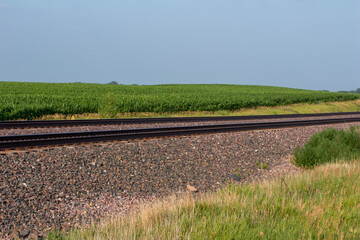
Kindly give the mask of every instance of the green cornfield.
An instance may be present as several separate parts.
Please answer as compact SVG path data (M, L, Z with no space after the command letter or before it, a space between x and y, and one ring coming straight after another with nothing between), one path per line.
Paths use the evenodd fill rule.
M87 113L97 113L107 107L121 113L132 112L153 112L157 113L166 112L199 111L219 111L223 110L232 111L244 108L285 105L297 103L310 103L355 100L359 99L360 95L343 93L336 93L276 87L241 85L150 85L143 86L131 85L116 85L73 83L36 83L14 82L0 82L0 120L31 119L35 119L45 115L58 114L69 115Z

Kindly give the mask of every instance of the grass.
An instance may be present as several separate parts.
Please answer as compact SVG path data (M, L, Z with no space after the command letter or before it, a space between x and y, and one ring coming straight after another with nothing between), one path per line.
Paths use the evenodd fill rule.
M360 157L360 134L356 128L352 126L348 131L342 130L336 130L332 128L325 130L314 135L311 138L305 145L304 147L296 147L294 154L294 160L295 164L299 166L311 168L317 165L322 164L328 162L333 162L340 159L345 160L352 160Z
M0 82L0 120L29 119L36 119L44 116L57 114L67 116L82 114L98 114L103 117L114 117L118 114L149 113L154 114L192 112L209 112L224 113L236 111L242 109L249 109L264 106L270 107L301 103L322 103L340 101L360 100L360 94L337 93L265 86L205 84L183 85L164 85L142 86L115 85L73 83L62 84L48 83Z
M258 161L254 164L260 169L267 169L267 163L259 163Z
M201 194L195 198L191 195L185 195L180 198L173 196L162 201L144 207L138 212L125 217L117 218L86 228L74 230L67 235L58 235L55 239L213 239L360 239L360 161L353 161L322 165L311 170L306 170L295 176L270 180L242 186L231 186L214 193Z
M176 112L172 113L168 112L154 113L149 112L121 113L116 113L114 117L110 110L100 113L92 113L68 115L61 114L47 115L38 118L36 119L43 120L75 119L93 119L113 117L118 118L132 118L155 117L184 117L207 116L235 116L258 115L287 114L317 113L342 112L355 112L360 111L360 100L353 100L355 101L335 102L317 103L311 104L305 103L288 105L284 106L268 107L245 108L234 111L192 111Z

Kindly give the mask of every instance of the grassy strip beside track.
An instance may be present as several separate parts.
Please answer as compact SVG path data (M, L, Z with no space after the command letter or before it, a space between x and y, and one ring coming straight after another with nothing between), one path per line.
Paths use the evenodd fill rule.
M43 116L56 114L69 115L89 113L98 113L104 117L115 117L117 113L139 113L148 112L153 113L204 112L236 111L240 109L264 106L272 107L300 103L312 103L357 100L360 96L356 94L335 93L275 87L236 85L167 85L145 86L111 85L72 83L65 84L45 83L28 83L0 82L0 120L31 119L36 119Z
M269 107L261 107L246 109L246 108L234 111L193 111L169 113L152 113L148 112L136 113L118 113L115 118L138 118L161 117L185 117L220 116L236 116L259 115L293 114L314 113L321 113L344 112L360 112L360 100L353 100L355 101L335 102L318 103L310 104L305 103L303 104L295 104L283 106ZM91 114L87 113L85 114L64 115L62 114L48 115L38 118L38 120L49 120L72 119L96 119L103 118L100 114L96 113Z

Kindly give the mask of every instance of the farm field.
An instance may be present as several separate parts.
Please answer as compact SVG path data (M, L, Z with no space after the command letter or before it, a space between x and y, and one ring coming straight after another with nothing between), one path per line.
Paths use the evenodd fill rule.
M76 83L35 83L13 82L0 82L0 120L32 119L36 119L49 115L59 114L64 116L88 113L97 113L105 117L116 117L117 113L123 114L128 113L157 113L198 112L216 112L220 111L231 112L241 109L260 107L266 107L283 106L291 104L347 101L360 99L360 95L354 94L336 93L276 87L241 85L154 85L148 86L126 85L111 85Z

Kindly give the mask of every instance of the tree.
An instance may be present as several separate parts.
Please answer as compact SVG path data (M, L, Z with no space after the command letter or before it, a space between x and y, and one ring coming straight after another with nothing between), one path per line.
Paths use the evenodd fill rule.
M117 85L119 84L115 81L112 81L106 84L113 85Z

